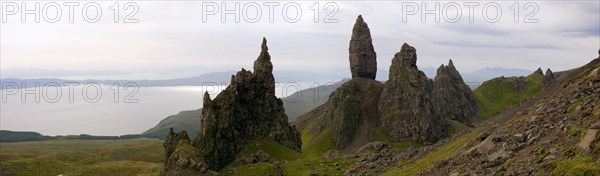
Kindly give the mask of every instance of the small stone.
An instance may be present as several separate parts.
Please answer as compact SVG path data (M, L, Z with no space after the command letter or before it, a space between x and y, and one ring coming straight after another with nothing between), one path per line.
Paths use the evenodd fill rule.
M488 133L480 133L477 137L478 140L481 141L485 140L489 135Z
M583 151L587 153L589 153L591 149L590 148L592 141L594 141L597 133L598 131L598 129L589 129L586 134L577 145L578 148Z
M526 139L525 135L521 134L514 134L513 137L516 141L520 142L524 142Z
M543 160L553 160L557 157L554 155L550 155L546 156Z
M581 112L580 116L582 117L586 117L591 115L592 113L592 109L589 107L587 108Z
M533 115L529 117L528 121L531 122L535 122L537 120L538 116L539 115Z
M500 151L497 151L488 156L487 159L488 162L492 162L496 164L501 163L502 163L511 156L507 152L503 150L498 150Z
M337 154L340 153L336 150L330 150L326 152L325 152L324 156L326 159L330 159L335 157L339 155Z

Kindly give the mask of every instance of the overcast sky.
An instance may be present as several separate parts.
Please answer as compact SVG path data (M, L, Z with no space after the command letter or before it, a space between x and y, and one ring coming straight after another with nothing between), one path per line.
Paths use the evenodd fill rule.
M441 14L439 24L433 15L426 15L425 23L421 21L422 15L419 11L412 15L411 7L423 8L420 0L411 3L372 1L365 2L351 1L333 2L324 10L325 2L319 2L319 21L314 23L315 2L307 1L296 2L302 10L302 15L297 22L293 23L296 12L290 5L287 12L288 22L284 17L283 8L288 2L280 2L278 6L274 6L273 22L269 22L269 8L264 1L239 1L242 15L239 23L235 22L234 15L226 15L226 22L221 21L222 14L207 15L203 22L203 13L211 13L209 7L222 6L221 2L183 1L174 2L156 1L135 2L139 10L133 17L138 23L123 23L123 18L129 14L133 8L123 9L126 2L120 0L119 23L113 23L113 12L109 9L115 2L99 1L103 15L97 23L84 21L82 13L83 6L90 1L85 1L74 7L74 23L69 23L67 6L59 3L62 10L61 19L56 23L49 23L43 18L36 24L33 14L26 16L26 22L22 24L20 13L10 15L12 4L2 4L5 23L0 23L0 68L34 68L80 70L116 70L200 67L210 70L237 70L241 67L249 68L259 53L261 38L266 36L275 70L313 70L317 71L348 67L348 46L354 21L361 13L370 28L374 46L377 53L378 68L387 70L393 56L405 42L417 48L419 67L437 67L451 58L461 72L469 72L486 67L503 67L533 70L538 67L564 70L582 65L597 57L600 46L600 3L596 0L586 1L545 1L529 4L518 2L519 11L518 22L514 21L514 1L497 1L502 13L497 22L493 23L496 16L494 3L487 10L487 22L482 7L490 2L481 2L473 9L473 23L469 22L469 8L464 3L469 1L440 2ZM256 16L256 5L261 8L262 14L258 22L250 23ZM331 13L333 23L324 23L323 19ZM225 4L229 10L234 8L236 2L229 1ZM435 2L427 2L426 8L435 9ZM48 15L50 19L56 12L49 6ZM452 23L459 11L462 15L459 21ZM52 1L41 1L40 10ZM95 11L88 8L88 16L94 17ZM26 8L33 8L34 3L28 2ZM456 4L462 9L457 11Z

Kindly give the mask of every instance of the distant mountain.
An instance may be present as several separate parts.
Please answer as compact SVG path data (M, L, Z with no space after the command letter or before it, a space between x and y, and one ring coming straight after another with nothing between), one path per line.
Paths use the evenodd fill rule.
M340 85L348 81L350 79L344 79L339 82L332 84L326 85L322 85L317 87L305 89L294 93L282 99L285 112L288 117L289 121L295 120L298 116L302 115L323 104L327 101L332 92L336 90Z
M511 68L491 67L487 67L483 69L480 69L474 72L466 73L462 74L465 81L466 82L476 82L481 83L484 81L489 80L496 77L501 77L524 76L528 75L533 72L532 71L523 69Z
M199 110L182 111L175 115L172 115L162 120L154 127L142 133L141 136L155 138L164 139L169 132L169 128L173 128L176 131L181 131L186 130L190 137L195 138L198 132L200 125L200 121L202 109L197 109Z
M5 69L0 69L0 71L2 78L39 78L43 77L50 78L60 77L79 76L101 76L120 75L127 74L129 73L119 71L99 70L88 71L68 70L51 69L29 68L7 68Z
M22 132L16 131L0 130L0 142L18 142L29 141L33 141L48 140L53 138L49 136L45 136L39 133L35 132Z
M74 135L65 135L51 136L43 135L37 132L19 131L0 130L0 142L18 142L39 141L44 140L63 139L67 139L90 140L115 140L130 139L134 139L142 136L135 134L130 134L118 136L95 136L86 134Z
M128 83L134 83L141 87L155 87L178 86L198 86L220 84L218 85L229 84L231 80L231 76L236 73L233 71L226 71L222 72L212 72L193 77L158 80L102 80L96 79L74 80L51 78L22 79L5 77L3 74L0 80L0 84L4 85L15 84L21 87L22 83L25 83L25 88L29 87L33 87L37 85L44 86L50 84L57 85L55 84L62 85L69 83L76 82L80 84L95 83L107 85L112 85L116 84L120 85L124 85ZM320 80L339 80L344 77L335 74L309 71L275 71L275 77L278 82L296 82ZM0 89L11 88L13 87L0 86Z

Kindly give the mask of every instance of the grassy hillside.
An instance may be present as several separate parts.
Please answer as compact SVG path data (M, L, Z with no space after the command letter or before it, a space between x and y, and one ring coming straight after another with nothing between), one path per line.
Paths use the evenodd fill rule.
M334 158L328 159L324 157L325 152L335 149L331 134L327 133L323 135L314 137L308 134L306 130L302 132L302 140L303 144L301 153L296 152L273 141L254 141L246 145L240 154L238 154L238 158L248 157L260 150L270 155L275 161L284 163L280 165L283 175L309 175L313 172L319 175L341 175L344 171L353 167L357 159L351 158ZM274 166L274 162L261 162L253 164L245 164L238 162L234 162L219 172L222 174L229 174L229 170L236 170L232 175L273 175Z
M172 115L162 120L154 127L148 130L141 134L142 136L146 137L164 139L168 133L170 127L176 131L180 131L185 130L192 140L197 135L200 124L201 113L202 109L197 109L199 110L182 111L175 115Z
M47 140L52 138L48 136L43 136L42 134L35 132L18 132L14 131L0 130L0 142L11 142L30 141L34 141Z
M600 124L597 117L600 113L600 108L590 104L597 104L598 94L580 93L595 75L598 81L597 73L600 68L600 62L596 60L581 69L576 69L571 73L580 75L573 78L569 75L563 75L565 79L541 91L527 101L520 104L515 108L520 111L505 121L492 121L459 136L453 140L438 147L431 152L402 161L391 167L384 175L475 175L598 175L600 168L598 155L600 151L600 133L593 136L588 151L579 147L580 142L584 141L584 135L592 129L593 124ZM500 142L491 140L494 145L485 142L480 138L481 134L496 134L502 138ZM526 134L526 140L519 141L517 134ZM503 151L508 151L508 155L495 155ZM507 106L498 105L492 108L506 108ZM575 110L578 105L582 109L587 109L587 115L585 110ZM508 104L512 101L500 101ZM535 85L531 87L535 92Z
M289 121L293 121L299 116L304 114L327 102L329 95L333 93L340 85L348 81L350 79L345 79L341 81L333 84L323 85L316 87L305 89L294 93L282 99L285 112L288 117Z
M5 143L0 143L0 168L7 170L16 175L55 175L64 174L65 176L86 174L95 175L159 175L164 157L162 141L153 139L131 139L129 140L53 140L29 142Z
M481 86L477 87L474 91L475 98L480 102L479 106L477 108L478 114L485 119L488 119L496 115L497 115L513 106L530 98L544 89L542 83L543 75L533 73L525 77L502 77L496 78L483 82Z

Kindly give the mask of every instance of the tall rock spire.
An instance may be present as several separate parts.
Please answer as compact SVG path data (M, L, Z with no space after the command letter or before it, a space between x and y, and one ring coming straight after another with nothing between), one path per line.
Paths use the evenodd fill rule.
M376 78L377 67L376 54L372 42L370 31L368 27L367 23L365 23L361 15L359 15L355 23L353 28L352 35L349 47L349 55L350 67L352 75L352 78L358 77L362 77L372 79Z
M534 74L538 74L543 76L544 74L541 68L538 68L535 72L534 70Z
M200 165L193 166L189 163L180 163L171 156L167 153L167 160L177 161L174 165L165 165L166 171L172 171L173 175L189 175L175 172L182 168L198 172L208 169L218 171L234 160L243 147L251 141L259 139L273 140L284 146L296 151L300 151L301 145L300 134L296 129L288 124L288 119L284 112L282 100L275 96L275 83L272 71L273 67L266 43L266 39L263 38L260 54L254 63L254 73L243 69L232 76L230 85L224 90L211 100L209 94L205 92L199 133L192 145L180 144L192 150L197 150L197 158L201 159ZM192 175L204 175L202 174L188 174Z
M261 72L262 73L266 73L271 74L272 70L273 70L273 66L271 62L271 58L269 53L268 52L267 41L264 37L261 46L261 51L257 59L255 60L253 68L254 68L254 72L257 73Z
M464 82L460 74L456 69L451 59L449 62L447 66L442 65L438 68L436 76L434 80L433 98L436 111L442 117L463 122L467 122L475 113L476 101L471 89Z
M544 86L548 86L555 82L555 77L553 73L550 69L549 67L546 71L546 72L543 78L542 83Z
M425 74L417 68L416 64L417 58L416 49L408 44L404 43L401 48L400 52L396 53L393 59L390 68L389 80L385 82L380 98L378 106L382 123L382 127L393 141L400 141L409 139L430 142L434 142L445 136L447 131L447 122L435 112L435 105L432 98L433 82L427 78Z

